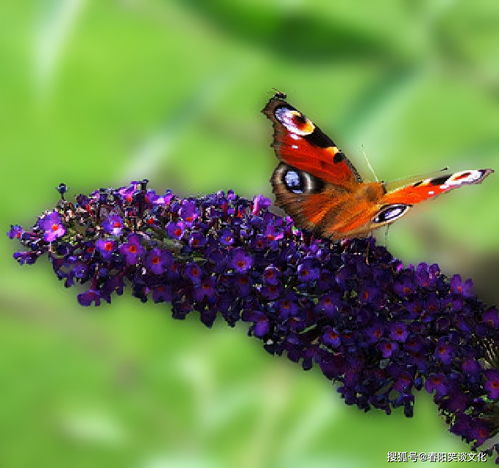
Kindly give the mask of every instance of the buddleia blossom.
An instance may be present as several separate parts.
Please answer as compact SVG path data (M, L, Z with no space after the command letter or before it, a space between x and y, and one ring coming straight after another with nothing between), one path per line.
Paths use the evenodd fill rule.
M47 255L57 276L68 287L80 283L87 288L76 297L82 306L97 306L128 289L143 302L170 303L173 318L182 319L194 312L208 328L218 318L233 327L239 320L248 324L249 335L261 340L265 349L273 355L285 355L306 370L318 366L326 378L337 383L337 390L347 405L355 405L364 411L376 408L388 414L400 406L408 417L412 416L415 391L423 389L430 393L453 433L490 454L499 451L499 445L490 441L498 432L499 365L497 338L499 315L496 308L485 305L473 294L471 280L463 280L458 274L448 279L436 265L405 266L372 239L354 239L336 243L312 237L295 229L291 219L278 216L269 211L270 201L260 195L248 201L232 192L220 192L196 198L182 198L169 191L159 194L147 187L147 180L116 189L101 189L87 196L79 194L74 202L61 199L55 208L42 214L30 231L14 225L8 233L10 238L19 240L26 250L14 253L14 257L20 264L33 263L42 255Z

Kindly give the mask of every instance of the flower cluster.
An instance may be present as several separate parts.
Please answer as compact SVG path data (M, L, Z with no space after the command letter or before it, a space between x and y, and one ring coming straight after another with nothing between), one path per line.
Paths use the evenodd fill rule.
M388 413L401 406L406 416L413 416L414 391L424 389L430 393L453 433L490 453L499 451L499 443L488 447L499 426L499 364L497 341L498 309L485 306L472 292L472 283L456 275L449 279L434 265L405 266L372 239L354 239L333 243L296 230L291 220L269 212L270 201L260 195L249 201L231 192L220 192L197 198L181 198L169 191L159 194L147 187L147 180L116 189L101 189L87 196L79 195L74 203L64 199L65 185L59 187L62 198L54 209L43 214L30 231L14 225L7 235L18 240L28 249L14 254L19 264L32 263L46 253L58 278L68 287L78 282L89 286L77 296L82 306L111 302L112 294L122 294L126 285L142 301L166 302L171 304L173 318L182 319L195 310L208 328L218 316L233 327L239 320L249 324L249 334L263 341L264 349L273 354L284 355L308 369L317 364L328 379L339 383L338 390L345 402L365 410L376 408Z

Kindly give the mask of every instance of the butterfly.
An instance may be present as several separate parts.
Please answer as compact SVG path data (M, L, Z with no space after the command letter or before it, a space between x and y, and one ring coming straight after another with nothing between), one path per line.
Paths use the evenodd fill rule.
M474 169L414 180L409 179L398 184L397 188L390 188L383 182L365 182L345 155L327 135L301 112L286 102L286 94L277 92L268 102L262 111L273 123L274 133L272 145L280 162L272 174L271 181L276 199L276 204L292 217L297 227L312 232L315 236L337 240L368 235L371 231L394 222L408 213L412 206L441 194L465 185L480 183L494 171L490 169Z

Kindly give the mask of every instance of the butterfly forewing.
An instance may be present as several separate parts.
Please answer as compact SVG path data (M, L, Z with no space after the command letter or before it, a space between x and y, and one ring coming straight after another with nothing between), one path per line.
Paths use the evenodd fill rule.
M327 136L311 121L295 108L289 104L283 99L283 95L279 93L269 100L262 112L273 122L274 130L274 138L273 145L278 158L289 165L305 171L330 183L352 188L361 181L359 174L350 162L331 139Z

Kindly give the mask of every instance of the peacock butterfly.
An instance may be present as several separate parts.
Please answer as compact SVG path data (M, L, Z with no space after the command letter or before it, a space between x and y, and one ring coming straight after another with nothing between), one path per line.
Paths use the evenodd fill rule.
M390 190L385 182L364 182L355 168L336 144L302 113L286 102L286 94L277 92L268 102L262 112L272 121L274 130L273 146L280 163L274 171L271 180L277 205L293 218L297 227L311 231L314 235L335 240L354 237L361 237L382 226L390 224L405 215L414 205L464 185L481 183L494 170L490 169L474 169L417 180L409 179Z

